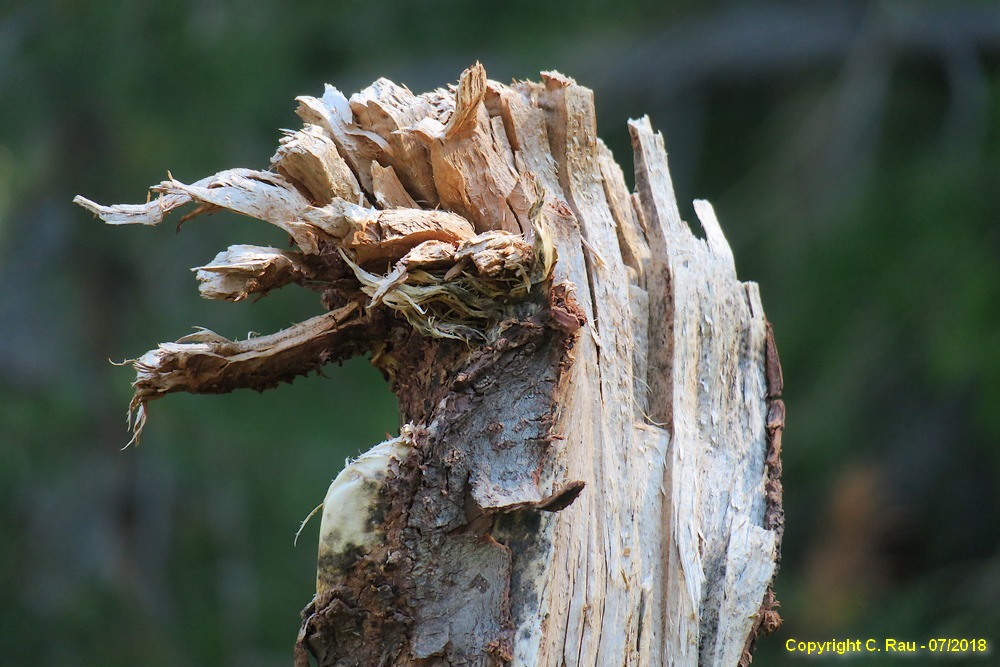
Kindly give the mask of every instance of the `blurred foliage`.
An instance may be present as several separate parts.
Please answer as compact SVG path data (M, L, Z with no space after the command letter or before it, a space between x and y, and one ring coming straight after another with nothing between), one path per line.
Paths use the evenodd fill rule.
M301 610L313 590L314 525L294 549L291 537L346 458L396 429L395 403L378 374L360 359L262 395L171 396L154 404L142 446L122 452L131 371L108 364L204 325L228 336L272 331L319 311L315 294L279 292L253 305L203 302L188 270L231 243L283 243L281 236L253 221L220 215L175 229L104 228L69 203L78 192L103 203L140 201L167 170L188 181L231 166L266 166L282 127L296 127L293 98L333 83L349 94L382 75L420 90L454 81L465 66L480 58L494 79L537 77L539 70L558 68L595 89L602 132L628 172L626 117L648 113L667 139L680 201L706 197L715 203L743 278L759 281L784 362L788 411L785 459L787 530L778 593L787 622L779 637L760 641L760 664L794 661L783 650L785 638L981 636L1000 642L1000 529L1000 108L1000 17L996 3L891 2L815 3L510 2L344 3L213 0L38 0L0 6L0 277L0 586L0 661L4 664L288 664Z

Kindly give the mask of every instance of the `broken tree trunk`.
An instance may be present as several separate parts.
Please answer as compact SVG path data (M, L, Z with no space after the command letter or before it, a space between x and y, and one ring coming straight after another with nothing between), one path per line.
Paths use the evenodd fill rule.
M295 663L329 665L732 665L749 663L755 637L780 623L771 591L783 523L779 474L783 417L780 368L756 284L738 281L731 252L708 202L694 202L706 238L697 238L679 216L662 140L645 119L629 123L635 157L636 192L629 194L621 170L597 136L592 92L556 72L509 87L489 80L479 64L464 72L457 87L419 95L383 79L349 99L330 86L322 98L300 97L304 129L284 137L268 171L232 169L189 185L170 179L152 188L160 196L144 205L101 206L80 197L77 201L109 223L158 224L171 209L193 202L193 214L228 209L272 223L289 233L296 250L235 245L198 270L202 296L235 301L293 283L319 290L328 312L272 335L235 342L204 330L135 359L135 436L146 422L148 402L172 391L222 393L239 387L266 388L346 357L368 352L399 398L401 433L350 463L329 488L323 512L316 596L304 610Z

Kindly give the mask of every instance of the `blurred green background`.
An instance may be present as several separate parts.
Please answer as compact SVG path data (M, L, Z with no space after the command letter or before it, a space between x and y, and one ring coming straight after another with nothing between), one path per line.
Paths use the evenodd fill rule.
M1000 643L1000 97L1000 4L981 2L505 2L282 3L277 0L44 0L16 3L0 3L0 540L0 665L286 665L312 584L317 522L292 546L297 523L319 502L344 461L396 429L395 401L379 375L360 359L262 395L172 396L155 403L141 447L122 451L131 370L110 365L203 325L229 337L276 330L321 310L313 293L279 292L253 305L202 301L190 270L232 243L281 244L281 234L258 222L220 215L175 228L107 228L69 202L76 193L103 203L138 202L167 171L188 182L230 166L266 167L283 127L299 127L293 99L332 83L349 95L383 75L420 92L447 83L478 58L493 79L538 78L539 70L558 69L596 90L600 130L628 174L631 164L625 120L646 113L665 135L683 214L693 221L692 198L711 199L733 246L741 278L759 282L784 363L788 412L784 474L787 526L778 592L786 624L778 636L760 641L758 665L801 661L783 650L785 639L981 637Z

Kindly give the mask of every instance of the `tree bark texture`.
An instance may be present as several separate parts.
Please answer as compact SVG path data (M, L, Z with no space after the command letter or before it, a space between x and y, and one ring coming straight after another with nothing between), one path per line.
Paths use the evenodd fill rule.
M464 72L457 86L420 95L382 79L348 99L329 85L321 98L299 98L304 128L284 137L268 171L232 169L188 185L171 178L151 189L160 196L144 205L102 206L76 198L108 223L158 224L171 209L194 203L192 215L227 208L285 229L295 250L234 245L197 270L203 297L236 301L293 283L319 291L326 313L271 335L234 342L207 330L159 347L133 362L137 372L133 408L136 438L146 422L148 402L173 391L224 392L240 387L267 388L335 360L368 352L400 400L401 433L350 463L332 484L323 510L316 596L304 611L295 663L329 665L732 665L749 663L756 636L780 624L772 591L782 531L780 453L784 414L780 366L756 284L737 280L732 253L708 202L694 202L705 238L696 237L679 215L662 138L645 118L628 122L634 151L635 191L630 193L620 168L597 135L592 91L553 71L536 83L498 84L477 64Z

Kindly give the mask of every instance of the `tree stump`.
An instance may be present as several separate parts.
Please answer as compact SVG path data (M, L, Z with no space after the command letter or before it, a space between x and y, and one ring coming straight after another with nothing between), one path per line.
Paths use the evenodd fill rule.
M266 389L334 361L367 352L391 384L400 404L400 434L351 462L332 484L324 504L315 596L304 611L295 664L346 665L734 665L749 663L756 635L780 624L770 586L777 567L782 526L780 451L784 415L780 366L756 284L738 281L730 249L708 202L694 202L705 238L696 238L678 213L663 142L646 118L630 122L637 192L629 193L621 170L597 135L592 91L555 72L543 73L541 83L498 84L477 64L464 72L457 86L419 95L382 78L349 99L329 85L321 98L299 97L303 129L285 135L268 171L232 169L188 185L170 178L151 189L160 196L142 205L101 206L80 197L75 200L110 224L158 224L171 209L193 202L193 215L226 208L274 224L289 233L295 250L234 245L197 271L203 297L236 301L294 283L318 291L328 312L274 334L238 341L204 330L153 350L132 362L137 372L132 409L136 439L146 422L149 401L175 391L216 394L242 387Z

